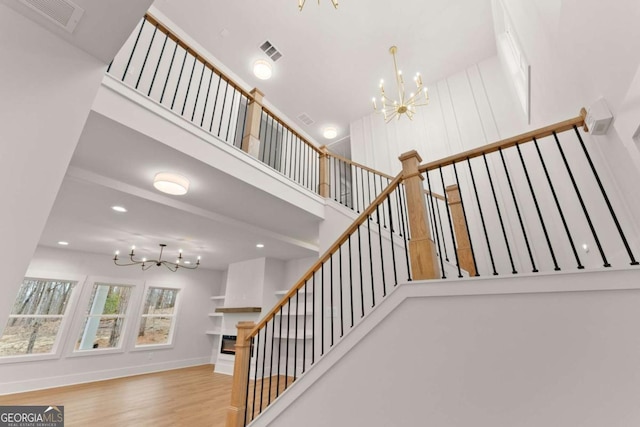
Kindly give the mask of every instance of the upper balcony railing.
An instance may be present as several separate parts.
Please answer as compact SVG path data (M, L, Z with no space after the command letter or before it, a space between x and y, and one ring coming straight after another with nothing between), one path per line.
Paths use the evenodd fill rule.
M389 183L390 177L319 148L301 135L282 119L263 105L263 94L257 89L247 90L226 75L206 58L179 38L176 33L150 15L146 15L109 66L106 73L150 98L219 139L246 152L305 188L324 197L330 197L350 208L359 211L367 206Z

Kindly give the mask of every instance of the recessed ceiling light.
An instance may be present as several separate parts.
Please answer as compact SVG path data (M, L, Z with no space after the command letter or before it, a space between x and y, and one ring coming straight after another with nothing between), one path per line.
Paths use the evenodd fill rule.
M112 206L112 210L116 211L117 212L123 213L127 212L127 209L121 206Z
M58 241L58 245L64 246L68 246L69 244L69 242L65 241Z
M333 127L328 127L324 129L323 134L324 138L329 139L334 139L337 135L337 130Z
M255 61L253 67L253 72L255 76L259 79L264 80L270 79L272 75L272 68L271 64L267 61L262 59Z
M259 244L256 244L256 248L264 248L265 245L261 243L257 243Z
M183 176L172 173L162 172L155 175L153 184L156 189L162 192L172 195L183 195L187 193L189 186L189 180Z

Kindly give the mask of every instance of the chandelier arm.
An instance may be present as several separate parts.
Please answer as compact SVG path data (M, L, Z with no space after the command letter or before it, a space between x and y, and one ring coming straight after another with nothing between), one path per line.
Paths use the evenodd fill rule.
M422 96L423 92L423 88L421 87L420 87L418 92L408 99L407 98L406 104L414 103Z
M123 263L119 263L117 262L121 260L119 259L114 259L114 264L118 266L128 266L137 265L141 264L141 262Z
M149 269L153 266L156 265L154 262L150 261L151 262L143 263L142 264L142 270L145 271ZM146 264L148 265L145 265Z
M335 10L336 9L338 8L338 1L336 0L331 0Z

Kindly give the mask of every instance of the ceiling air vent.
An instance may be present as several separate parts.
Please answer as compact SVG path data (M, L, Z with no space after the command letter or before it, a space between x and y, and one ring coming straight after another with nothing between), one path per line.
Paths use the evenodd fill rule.
M311 125L315 123L315 121L308 116L307 113L302 113L296 117L306 125Z
M281 58L282 57L282 53L275 48L269 41L265 41L260 47L260 49L268 55L274 62Z
M68 32L72 34L84 12L82 8L68 0L20 0L20 2L65 29Z

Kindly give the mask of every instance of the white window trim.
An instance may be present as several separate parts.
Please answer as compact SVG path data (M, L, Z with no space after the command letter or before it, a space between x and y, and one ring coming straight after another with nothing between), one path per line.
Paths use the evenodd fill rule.
M140 298L143 296L140 290L144 288L144 281L124 278L97 276L88 276L86 280L82 295L78 305L72 328L70 328L66 343L66 358L99 356L107 354L114 354L125 353L128 346L128 339L133 321L133 316L138 316L139 312ZM75 346L84 326L84 321L87 315L86 307L92 302L90 300L93 288L96 283L100 283L112 285L130 286L131 290L130 299L128 304L127 311L124 315L124 323L121 332L120 342L118 347L83 350L76 350Z
M62 318L57 335L52 348L52 352L41 354L30 354L0 357L0 365L11 363L30 362L56 359L60 359L64 346L65 338L72 329L73 318L79 298L87 276L81 275L53 273L44 271L28 271L25 275L23 279L28 279L75 282L73 290L65 311L64 315L48 316L41 317L60 317ZM8 323L9 317L8 316L0 331L0 333L4 333L4 329ZM15 302L16 295L13 295L13 302ZM35 317L33 316L21 316L24 317Z
M146 283L139 306L138 317L136 324L135 333L132 334L132 342L131 351L147 351L163 349L170 349L175 347L175 342L176 338L175 334L179 317L178 316L185 286L181 284L171 284L171 285L152 283ZM148 291L151 288L174 289L178 291L174 308L173 320L171 328L169 332L169 342L165 344L155 344L137 345L137 331L139 330L143 315L142 311L144 307L144 301ZM167 317L165 316L149 315L148 317Z

